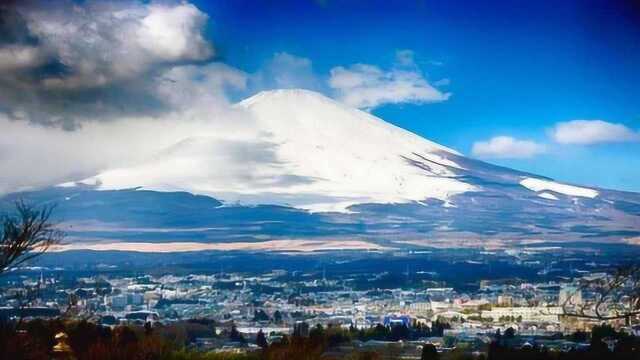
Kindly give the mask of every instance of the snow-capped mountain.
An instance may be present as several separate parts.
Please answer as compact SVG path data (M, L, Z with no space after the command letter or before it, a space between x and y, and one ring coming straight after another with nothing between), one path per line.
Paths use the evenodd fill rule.
M62 204L60 218L76 225L77 238L98 240L102 238L125 240L130 236L147 241L194 239L205 242L226 241L231 237L251 239L332 236L392 240L397 244L466 243L516 241L520 242L585 240L637 242L640 237L640 194L613 191L560 183L550 179L497 166L465 157L457 152L392 125L368 113L348 107L317 93L304 90L275 90L260 93L235 105L235 110L244 112L255 133L242 137L213 133L201 134L181 139L145 161L122 168L108 169L92 177L53 188L21 195L44 201L56 201ZM18 195L4 197L7 201Z
M450 197L466 192L481 190L478 186L464 181L459 174L473 172L456 162L459 153L390 124L368 113L345 106L318 93L305 90L275 90L262 92L239 103L235 107L247 110L253 118L259 135L251 139L230 141L218 136L197 136L183 139L147 161L127 168L112 169L80 182L86 184L96 184L100 190L138 188L160 191L182 191L210 196L230 203L291 205L300 208L316 211L343 211L354 204L371 203L404 203L438 199L451 206ZM597 191L559 184L539 179L522 177L521 185L548 198L554 195L542 191L549 190L568 195L594 197Z
M304 90L275 90L260 93L235 105L249 113L257 130L257 137L231 141L219 136L200 136L183 139L148 161L126 168L108 170L82 183L99 184L99 189L118 189L138 187L145 189L163 191L183 191L211 196L232 203L250 204L263 203L289 205L315 211L345 210L349 206L362 203L403 203L433 198L445 201L451 196L476 189L457 178L455 170L462 168L448 157L456 152L392 125L363 111L353 109L317 93Z

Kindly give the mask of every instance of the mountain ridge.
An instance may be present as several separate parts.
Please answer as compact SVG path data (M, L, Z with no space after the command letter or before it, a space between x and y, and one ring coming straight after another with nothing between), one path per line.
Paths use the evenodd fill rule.
M252 138L226 137L219 134L198 134L181 139L143 163L104 171L90 178L50 188L0 197L0 209L10 209L12 201L21 198L37 203L58 203L56 218L68 227L69 240L76 249L87 244L102 249L114 243L124 249L135 248L137 243L162 243L170 248L177 242L196 243L179 248L196 249L198 243L237 243L233 245L203 247L209 249L263 248L275 240L286 240L285 244L295 244L296 240L314 239L320 248L335 248L335 242L364 249L370 243L372 249L412 247L489 247L568 242L640 243L640 194L556 182L549 178L486 163L463 155L387 123L373 115L354 109L312 92L296 90L280 90L259 94L234 106L246 112L257 129ZM261 246L245 245L254 242L265 242Z

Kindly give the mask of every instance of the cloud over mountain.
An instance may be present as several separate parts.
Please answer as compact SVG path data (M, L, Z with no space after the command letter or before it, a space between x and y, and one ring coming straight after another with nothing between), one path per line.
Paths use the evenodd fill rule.
M472 149L472 155L483 158L529 158L545 152L545 146L530 140L521 140L508 136L497 136L485 141L479 141L474 143Z
M7 5L1 8L0 37L0 168L9 170L0 173L0 193L46 186L82 176L88 176L104 168L118 167L146 159L180 139L194 135L224 136L231 141L252 141L254 134L250 115L231 107L226 95L226 89L245 89L248 74L222 63L208 61L213 55L213 46L203 35L208 16L191 4L184 2L105 2L91 1L79 3L69 1L47 8L44 3L31 3L11 7Z
M622 124L612 123L600 120L575 120L556 124L551 134L555 141L562 144L574 144L587 145L601 143L632 142L640 141L640 133L633 130Z
M341 101L351 106L363 109L371 109L384 104L411 103L428 103L445 101L452 95L436 88L433 84L429 83L413 60L413 53L409 50L401 50L396 53L396 62L390 70L384 70L374 65L358 63L347 67L339 66L332 68L328 82L330 87L336 91L336 97Z
M311 90L318 90L322 88L322 82L321 77L314 73L312 62L310 59L285 52L277 52L255 73L250 76L249 81L251 90L258 91L268 89L288 89L299 88Z

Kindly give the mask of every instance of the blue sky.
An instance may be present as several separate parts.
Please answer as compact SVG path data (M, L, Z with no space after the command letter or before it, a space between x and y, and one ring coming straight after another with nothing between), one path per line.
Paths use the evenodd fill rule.
M640 192L640 92L637 87L640 82L640 9L630 1L502 1L480 2L454 1L425 1L405 2L400 6L387 1L246 1L196 1L195 5L211 17L207 32L215 46L218 60L250 73L261 72L278 52L309 60L311 74L300 72L298 80L291 80L291 86L310 87L332 95L336 91L326 85L332 69L362 63L387 71L396 65L398 50L411 50L416 70L432 85L452 96L443 101L383 103L367 110L395 124L432 140L495 163L575 183ZM558 141L553 135L556 124L585 119L584 125L594 125L595 120L618 127L593 127L593 131L610 131L592 139ZM512 138L516 144L474 154L473 145L500 136ZM518 153L518 140L536 144L533 151ZM580 128L568 128L578 136Z

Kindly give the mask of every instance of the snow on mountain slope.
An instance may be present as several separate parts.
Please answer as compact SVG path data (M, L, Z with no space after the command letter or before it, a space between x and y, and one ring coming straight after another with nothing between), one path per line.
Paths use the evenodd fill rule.
M211 196L229 203L289 205L314 211L344 211L353 204L368 203L402 203L433 198L446 202L453 196L479 188L459 180L456 170L465 170L451 159L461 154L392 125L363 111L353 109L314 92L303 90L275 90L260 93L236 105L237 109L247 111L257 123L255 136L240 140L231 140L219 135L193 136L183 139L147 161L130 167L108 170L81 183L94 184L101 190L141 187L145 189L161 191L183 191Z
M553 200L555 201L560 200L556 196L550 193L546 192L543 192L537 195L540 197L549 200Z
M551 181L533 178L525 178L519 183L523 186L529 189L537 192L547 190L566 195L571 196L594 198L599 195L598 191L592 189L559 183Z

